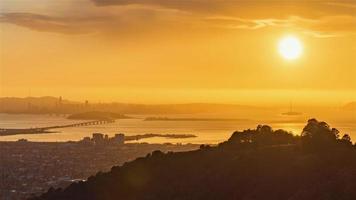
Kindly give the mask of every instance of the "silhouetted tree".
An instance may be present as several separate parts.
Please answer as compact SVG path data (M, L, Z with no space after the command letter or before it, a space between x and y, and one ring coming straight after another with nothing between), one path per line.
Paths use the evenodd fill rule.
M254 130L237 131L233 133L229 140L216 146L202 145L199 150L187 152L166 153L155 151L145 157L136 159L121 166L113 167L110 172L100 173L91 177L87 181L73 184L63 190L50 190L46 193L32 199L39 200L114 200L118 199L133 200L150 200L173 199L187 200L246 199L263 200L267 199L314 200L347 200L356 199L356 149L352 147L350 136L346 134L340 139L338 139L339 132L335 129L331 129L327 123L311 119L305 127L301 137L294 136L283 129L274 131L270 126L260 125ZM304 141L301 146L299 141Z
M348 134L344 134L340 141L341 143L348 146L352 146L351 138Z
M333 128L331 129L329 125L325 122L320 122L315 119L310 119L307 124L304 128L301 135L302 139L302 143L309 149L317 149L322 150L326 148L329 148L333 146L337 143L337 139L339 138L339 132L337 129Z

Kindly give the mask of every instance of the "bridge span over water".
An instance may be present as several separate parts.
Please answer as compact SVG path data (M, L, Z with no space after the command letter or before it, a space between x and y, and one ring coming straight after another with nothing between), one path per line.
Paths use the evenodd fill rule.
M87 126L104 124L113 123L116 121L114 120L109 119L107 120L99 120L83 122L71 124L54 126L43 127L39 127L22 129L8 129L0 128L0 136L12 135L21 134L32 134L45 133L49 133L53 132L50 130L55 129L61 128L76 127L80 127Z

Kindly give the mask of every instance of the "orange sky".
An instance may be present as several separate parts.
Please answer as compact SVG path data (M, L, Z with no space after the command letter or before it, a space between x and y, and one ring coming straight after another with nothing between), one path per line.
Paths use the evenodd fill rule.
M291 100L302 103L332 103L337 104L356 100L356 1L320 1L262 0L258 1L186 0L66 0L59 1L43 0L1 0L0 5L0 96L24 96L61 95L69 99L81 100L134 102L146 103L191 102L218 102L260 104L267 103L279 103ZM300 58L292 61L285 60L278 54L277 47L278 41L286 35L293 35L301 40L304 50Z

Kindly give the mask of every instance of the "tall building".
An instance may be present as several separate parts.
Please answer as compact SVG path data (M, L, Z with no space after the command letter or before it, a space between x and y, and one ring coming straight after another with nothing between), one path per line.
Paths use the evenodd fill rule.
M104 135L100 133L93 133L92 135L92 139L95 144L102 143L104 140Z
M117 144L124 144L125 140L125 135L121 133L117 134L116 133L113 139L114 143Z

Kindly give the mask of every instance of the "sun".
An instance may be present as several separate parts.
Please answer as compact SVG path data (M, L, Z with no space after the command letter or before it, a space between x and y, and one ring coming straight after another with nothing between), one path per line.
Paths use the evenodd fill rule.
M279 42L278 46L278 50L281 56L286 59L288 60L292 60L296 59L300 57L302 53L302 45L299 39L293 36L289 36L282 38Z

